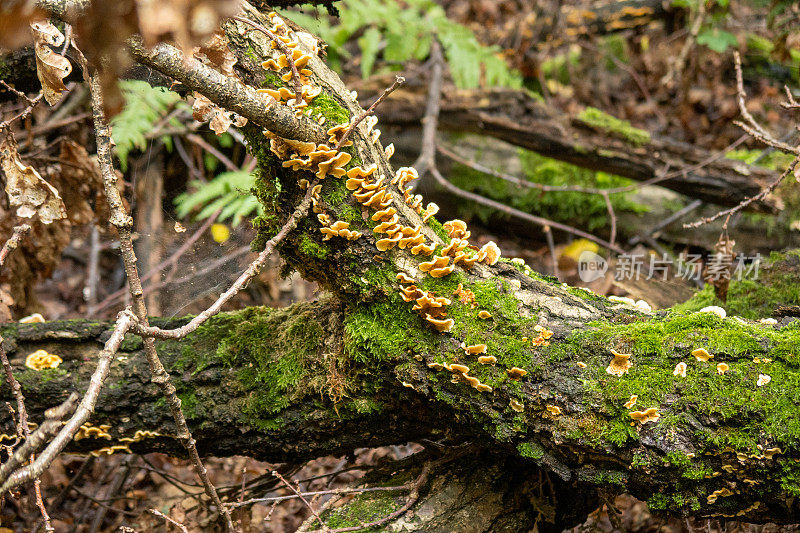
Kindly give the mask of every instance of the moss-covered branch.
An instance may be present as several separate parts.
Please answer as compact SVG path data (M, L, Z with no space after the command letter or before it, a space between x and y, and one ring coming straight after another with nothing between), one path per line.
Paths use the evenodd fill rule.
M395 246L384 252L379 249L381 215L345 186L345 178L327 177L320 192L318 210L363 235L353 241L338 236L326 241L320 222L310 217L285 242L280 254L292 266L335 293L343 303L343 353L350 362L390 369L404 388L470 428L476 441L524 457L568 481L631 492L650 501L654 508L686 514L780 520L796 518L791 497L797 491L798 428L793 405L800 391L800 383L793 378L799 328L793 324L781 328L703 313L643 315L629 307L551 281L519 265L501 260L492 266L479 262L469 269L462 265L440 278L425 273L421 263L432 259ZM271 214L258 222L262 240L269 237L302 193L301 180L313 177L313 172L289 170L262 132L251 129L248 141L261 166L255 193ZM322 88L322 95L308 104L312 116L325 116L328 128L362 112L338 78L316 56L309 61L313 84ZM434 256L446 256L451 237L434 218L424 223L401 186L387 186L400 226L420 229L425 241L437 247ZM231 48L239 58L240 74L250 85L280 87L281 81L260 66L260 59L271 53L250 36L229 32ZM348 152L353 157L345 169L376 167L375 176L398 177L368 127L358 127ZM401 296L406 278L429 297L450 299L445 316L454 322L449 331L441 333L419 315L420 301L406 303ZM613 350L630 355L631 369L617 376L608 372ZM710 362L699 362L690 352L702 347L715 356ZM686 378L675 374L679 362L687 363ZM479 363L481 344L491 358ZM520 380L513 376L515 366L526 373Z
M207 455L243 454L275 461L307 459L330 453L341 453L360 447L435 436L440 425L428 418L426 406L409 391L382 398L385 382L395 380L390 371L351 362L344 355L341 334L342 313L337 305L327 300L313 304L302 304L283 310L255 308L217 316L183 341L158 341L157 348L176 385L200 452ZM16 375L23 388L32 421L41 422L44 410L64 400L73 391L83 392L94 366L94 360L110 330L111 323L71 321L4 326L2 332ZM128 334L112 368L91 423L94 427L108 426L108 438L84 438L73 443L72 451L103 453L129 449L135 452L160 451L182 455L171 417L156 386L150 382L141 338ZM24 367L26 357L40 348L59 355L64 361L57 368L38 370ZM14 435L13 422L6 411L2 416L3 433ZM186 320L155 320L160 327L181 326ZM10 398L10 392L4 389L3 398ZM420 415L427 422L418 425Z

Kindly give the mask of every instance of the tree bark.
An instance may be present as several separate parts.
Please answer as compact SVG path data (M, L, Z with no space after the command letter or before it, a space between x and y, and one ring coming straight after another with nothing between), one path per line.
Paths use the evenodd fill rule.
M332 292L331 298L282 310L250 309L218 316L182 341L160 341L158 351L175 380L201 454L243 454L275 461L298 460L360 447L423 439L471 442L481 453L458 465L476 466L489 456L487 473L448 469L427 483L425 499L432 507L447 486L477 480L498 503L518 496L518 508L535 508L541 471L553 482L551 528L568 527L590 510L597 494L630 493L649 502L651 508L681 515L728 517L752 521L799 522L800 457L796 402L800 399L796 350L800 332L794 323L779 327L706 313L645 315L626 305L568 287L512 262L479 263L438 278L425 274L419 264L432 258L410 254L408 249L377 250L372 209L358 204L342 179L329 176L322 183L318 208L364 234L360 238L323 240L318 218L304 218L283 242L279 251L287 264ZM149 382L140 341L131 336L116 363L92 423L109 425L110 440L89 438L76 441L75 449L86 451L120 443L135 452L158 450L181 453L162 402ZM58 353L66 360L59 369L19 373L33 417L83 385L107 325L84 323L9 326L2 332L17 364L36 347ZM255 222L261 243L274 234L305 193L298 180L314 180L314 173L290 170L269 148L269 139L251 122L245 132L260 166L254 192L268 214ZM307 65L324 94L308 104L313 112L327 117L326 129L362 112L340 79L314 56ZM270 52L265 38L230 21L225 29L242 78L251 88L278 83L259 66ZM420 289L451 300L445 311L454 322L450 332L438 332L399 296L398 273L410 277ZM384 151L363 122L353 130L350 167L376 165L376 175L395 176ZM425 223L394 185L387 187L401 225L420 228L427 242L437 245L437 256L451 238L434 218ZM470 386L451 364L468 365L469 374L492 388L483 393ZM497 362L483 365L462 347L482 345ZM443 530L453 530L460 516L457 507L441 510ZM612 366L612 350L629 355L630 368ZM705 347L715 358L702 363L690 352ZM677 362L687 363L686 377L673 374ZM533 511L518 516L533 528ZM157 53L147 56L155 69L161 65ZM728 364L727 374L718 374L716 362ZM162 65L181 76L172 60ZM634 409L622 405L638 395ZM252 10L247 15L268 23ZM652 422L642 420L652 408ZM216 87L206 91L213 101Z

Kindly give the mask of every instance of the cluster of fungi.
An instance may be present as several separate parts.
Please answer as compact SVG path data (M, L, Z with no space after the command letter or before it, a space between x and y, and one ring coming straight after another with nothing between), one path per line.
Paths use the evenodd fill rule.
M365 167L350 165L353 155L340 149L354 145L346 138L359 123L359 118L343 124L334 124L326 131L327 143L306 142L283 138L269 131L263 131L270 141L270 149L282 162L282 167L315 174L316 182L301 178L297 183L302 190L310 190L312 205L324 241L340 238L350 241L366 238L364 233L350 228L350 222L333 219L321 201L322 181L329 177L343 180L354 201L361 205L365 220L371 220L374 245L380 253L397 248L419 257L419 262L396 275L401 299L412 305L412 310L439 333L450 333L456 322L448 314L451 299L420 287L422 277L441 278L449 276L458 268L468 271L479 263L489 266L496 264L500 256L500 248L492 241L479 248L469 244L470 233L464 220L449 220L442 225L448 240L444 245L429 241L423 229L440 210L434 202L423 207L423 197L414 193L411 183L420 176L413 167L402 167L390 178L380 172L376 163ZM294 81L296 90L285 88L259 90L281 105L289 106L297 116L312 116L311 103L321 92L321 87L314 86L307 65L317 51L316 40L302 40L274 12L269 17L272 31L284 45L272 44L272 57L262 64L263 68L276 72L284 82ZM466 384L480 392L492 393L493 387L470 374L470 367L456 359L452 362L428 362L427 367L435 371L449 371L453 382ZM661 415L655 406L634 412L637 396L633 396L625 403L632 425L657 422ZM476 357L478 365L496 365L498 361L485 344L466 345L463 341L460 346L466 356ZM613 359L605 371L620 378L632 367L631 355L612 351ZM372 146L378 142L380 134L375 116L362 117L361 134ZM535 329L537 336L530 341L533 346L548 346L553 332L539 324ZM454 294L464 303L476 307L474 294L460 284ZM645 313L653 312L647 302L618 298L619 302ZM506 368L507 379L518 381L528 373L521 367ZM401 215L410 211L420 216L419 223L413 226L402 224ZM520 414L526 406L520 401L511 397L508 408ZM562 414L561 407L546 404L546 416L557 417ZM483 308L476 311L477 319L490 320L493 314ZM394 155L394 146L390 144L382 149L387 161ZM685 377L686 365L681 362L674 373ZM716 367L720 375L729 370L728 365L722 363ZM700 361L704 360L704 349L691 353ZM701 312L725 312L717 308L705 308ZM325 125L325 117L320 114L316 119L318 124ZM757 385L762 386L768 382L769 376L764 376ZM399 195L406 207L397 205ZM586 363L578 362L579 368L586 368ZM300 45L309 47L310 53L303 50ZM283 51L289 49L291 59Z
M464 220L452 220L442 224L450 242L437 250L437 243L428 241L422 229L440 209L434 202L423 206L423 196L413 193L411 182L420 176L413 167L400 167L391 179L379 173L377 165L347 167L353 156L339 149L353 145L346 137L355 124L335 124L326 131L328 142L323 144L286 139L268 131L263 131L270 141L270 149L282 162L282 167L315 173L317 181L313 183L301 178L297 184L304 190L310 188L312 206L325 241L338 237L352 241L363 237L364 233L350 229L350 222L334 220L324 207L320 197L322 186L318 182L329 177L343 179L354 200L360 204L373 222L374 245L380 253L396 247L422 259L417 266L420 275L440 278L450 275L458 267L470 271L476 264L495 265L500 256L500 248L492 241L479 248L469 244L470 233ZM270 29L285 46L272 42L272 57L261 64L266 69L276 72L284 82L290 82L297 73L300 77L300 94L285 87L258 90L279 104L291 107L296 115L311 114L309 105L321 92L321 88L313 85L307 65L316 49L316 43L310 44L302 39L302 45L311 46L311 54L301 49L301 38L274 13L269 13ZM445 333L452 331L454 320L446 315L450 299L420 288L414 278L402 272L397 274L400 297L406 302L413 304L412 310L438 332ZM467 365L430 363L429 368L452 371L454 382L463 382L482 392L491 392L492 388L469 374ZM402 195L403 202L421 218L420 223L412 227L401 223L392 186ZM495 365L497 358L486 354L486 344L468 346L461 344L466 355L478 355L479 364ZM368 116L363 121L362 133L370 143L375 144L380 136L376 117ZM519 379L527 372L515 367L507 371L510 379ZM552 333L542 328L539 336L540 346ZM486 320L493 316L487 310L479 310L476 317ZM387 160L393 156L394 146L390 144L383 150ZM326 121L321 114L316 120L321 126ZM287 48L291 53L291 59L284 52Z

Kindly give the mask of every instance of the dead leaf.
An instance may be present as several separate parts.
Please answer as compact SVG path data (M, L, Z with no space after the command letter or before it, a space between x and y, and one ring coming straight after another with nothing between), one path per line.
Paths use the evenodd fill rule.
M49 21L31 23L30 25L34 38L35 53L37 69L37 74L42 86L45 100L52 106L61 99L61 94L66 88L63 82L64 78L69 75L72 69L70 62L64 57L54 52L49 46L61 46L65 39L63 34Z
M75 224L84 224L95 220L102 224L107 221L109 211L104 192L102 175L95 157L89 155L82 146L71 140L66 140L62 142L59 159L61 164L60 172L53 173L49 178L54 187L61 192L62 198L66 207L68 219Z
M247 123L247 119L232 112L226 111L220 108L204 96L195 92L195 100L192 107L193 114L193 118L200 122L209 121L209 126L218 136L226 132L232 123L241 128Z
M211 66L223 74L230 77L238 77L234 72L233 67L236 63L237 59L233 54L228 46L226 39L220 32L216 32L201 46L195 50L194 56L203 63Z
M10 205L17 208L16 212L17 216L25 218L32 218L35 214L39 214L39 220L46 225L66 217L66 210L63 202L57 190L44 180L33 167L24 165L20 159L12 139L6 137L0 144L0 167L5 172L6 178L5 190L8 195Z

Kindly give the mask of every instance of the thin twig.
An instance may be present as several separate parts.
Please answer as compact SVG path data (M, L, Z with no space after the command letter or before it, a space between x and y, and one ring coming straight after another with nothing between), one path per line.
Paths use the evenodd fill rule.
M318 513L310 503L305 498L302 493L287 481L277 470L273 470L272 475L276 477L301 500L320 523L323 533L327 533L331 531L325 524Z
M622 248L603 239L581 230L567 225L530 214L496 201L474 193L461 189L449 182L435 167L429 171L436 181L440 185L446 190L455 195L495 209L506 214L543 227L548 226L589 240L617 253L622 254L626 253Z
M735 67L737 88L737 99L740 112L747 124L738 121L734 122L753 136L763 142L780 150L800 156L800 148L791 146L775 138L760 125L748 111L745 100L746 96L744 89L741 58L738 52L734 52Z
M703 200L695 200L678 211L674 213L639 235L633 237L628 240L628 245L633 246L652 236L670 224L681 218L685 215L698 208L703 204Z
M203 139L203 138L196 134L190 133L186 135L187 139L215 157L231 172L237 172L243 170L237 166L225 155Z
M431 463L426 463L422 466L420 474L411 486L409 495L404 505L395 511L384 517L375 521L345 528L317 530L311 533L346 533L354 531L359 531L363 529L377 528L405 514L416 502L419 498L421 488L426 482L431 469Z
M292 73L292 77L295 89L296 98L300 98L302 91L302 81L299 72L293 59L292 51L286 45L277 35L262 25L256 22L240 16L233 16L232 19L248 24L268 37L286 57Z
M22 224L13 228L12 236L9 238L0 250L0 268L4 265L6 259L9 254L18 247L20 240L24 233L30 230L31 226L27 224Z
M84 287L84 296L87 303L87 313L90 317L95 315L97 306L98 288L100 277L99 271L100 253L101 249L100 244L100 234L99 229L95 224L91 224L90 247L86 280Z
M120 248L124 264L133 305L133 311L140 324L148 325L147 312L132 243L132 219L126 212L117 185L117 176L114 170L111 155L111 132L104 111L102 92L98 74L93 74L89 81L92 106L96 137L98 162L102 173L107 201L111 211L110 221L117 229L120 240ZM144 346L153 381L158 385L167 403L177 428L177 437L187 451L195 472L203 484L206 493L224 519L225 526L230 533L236 531L229 512L223 505L201 459L181 408L181 404L170 376L158 356L153 338L144 338Z
M348 127L336 145L335 150L340 150L355 127L368 116L372 114L377 106L390 94L405 82L405 78L396 75L394 83L381 94L370 107L359 115Z
M433 39L431 47L430 59L432 63L431 72L431 78L425 113L422 119L423 130L422 139L422 148L419 156L412 166L417 169L420 176L435 165L437 123L440 110L441 92L443 77L444 59L442 55L441 47L437 39Z
M556 278L560 278L560 271L558 265L558 256L556 252L555 244L552 230L549 226L545 226L542 228L545 235L548 247L551 257L552 266L553 270L553 274Z
M756 195L741 202L736 206L727 210L721 211L710 217L705 217L688 224L684 224L682 228L695 228L714 221L724 216L728 217L725 223L726 228L731 215L741 210L751 203L764 198L774 190L785 178L794 173L796 167L800 161L800 155L794 159L783 173L775 180Z
M315 491L302 492L301 495L294 494L292 495L269 497L249 499L235 503L226 504L231 510L250 505L260 503L266 503L281 502L301 497L313 497L323 495L343 495L370 492L409 490L407 485L402 486L380 487L352 488L343 488Z
M189 533L187 527L173 519L159 511L152 508L147 511L154 515L161 518L167 522L177 527L184 533Z
M5 374L5 378L16 400L18 417L17 434L27 442L31 440L30 429L28 425L28 416L24 397L21 386L13 374L13 370L9 361L3 345L4 339L0 335L0 358ZM17 248L20 239L23 234L30 230L30 226L25 223L14 228L10 239L5 243L0 251L0 268L4 264L5 260L12 251ZM50 518L41 495L41 483L38 477L33 480L36 503L40 511L44 525L45 530L49 532L54 530L51 523ZM36 457L30 454L31 461Z
M35 97L32 99L12 88L0 79L0 83L1 83L14 92L24 98L29 102L25 109L16 115L0 123L0 129L8 128L11 124L17 120L24 120L33 110L38 102L42 99L43 95L41 92Z

